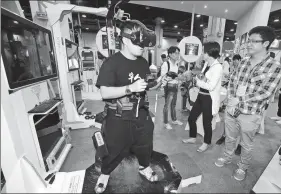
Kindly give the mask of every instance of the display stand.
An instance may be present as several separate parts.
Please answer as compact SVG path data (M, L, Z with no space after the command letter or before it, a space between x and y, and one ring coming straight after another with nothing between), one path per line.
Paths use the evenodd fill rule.
M61 90L62 96L64 103L64 110L66 121L65 126L71 129L75 129L88 128L94 125L94 120L86 120L83 115L79 115L77 111L76 106L73 102L73 93L70 92L69 87L71 83L68 79L68 63L66 55L66 49L65 42L63 37L61 28L60 21L62 21L64 11L68 11L86 13L94 14L96 15L105 17L107 13L108 9L106 8L94 8L79 6L68 4L60 4L48 2L42 2L42 3L46 9L49 21L50 22L54 38L57 62L58 64L60 84L61 84Z

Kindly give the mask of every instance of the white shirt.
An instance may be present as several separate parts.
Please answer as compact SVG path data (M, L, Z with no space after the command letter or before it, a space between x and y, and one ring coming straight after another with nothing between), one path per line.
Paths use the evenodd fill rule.
M170 68L169 72L170 71L173 72L178 73L178 62L175 63L175 64L169 60ZM164 62L161 67L161 76L164 76L167 72L168 74L168 63L166 62Z

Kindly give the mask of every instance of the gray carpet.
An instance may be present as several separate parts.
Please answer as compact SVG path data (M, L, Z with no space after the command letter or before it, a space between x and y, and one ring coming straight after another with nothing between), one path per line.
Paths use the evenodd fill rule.
M194 145L187 145L182 143L181 140L188 137L188 131L184 131L184 127L187 121L188 113L180 113L181 97L182 96L178 95L177 112L178 119L184 122L184 126L173 126L174 130L167 131L163 126L162 112L164 100L159 91L158 96L159 96L156 117L154 135L154 150L170 155L181 153L186 153L197 163L202 172L203 176L202 183L197 185L193 185L183 189L182 192L187 193L249 193L281 143L281 127L276 124L276 123L267 117L265 121L265 134L263 135L258 134L255 141L255 151L253 154L252 164L248 172L247 178L242 182L236 181L232 176L233 172L237 167L237 163L239 158L235 156L232 163L220 169L213 164L223 151L223 145L219 146L215 144L216 140L221 136L222 130L218 124L213 134L212 143L215 145L209 150L204 153L199 153L195 150L201 145L202 137L198 137L197 143ZM71 131L71 134L73 147L62 167L61 171L68 172L78 170L85 169L94 163L95 152L91 137L96 129L92 128L88 129L80 129ZM86 106L88 110L97 113L103 110L103 104L99 101L87 101ZM154 111L155 91L150 93L151 109L153 113Z

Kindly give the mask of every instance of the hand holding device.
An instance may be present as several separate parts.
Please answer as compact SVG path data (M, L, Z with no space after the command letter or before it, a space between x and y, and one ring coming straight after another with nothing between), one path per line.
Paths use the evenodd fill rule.
M144 79L140 79L130 85L129 87L132 92L142 92L146 89L147 85L147 81L146 83Z

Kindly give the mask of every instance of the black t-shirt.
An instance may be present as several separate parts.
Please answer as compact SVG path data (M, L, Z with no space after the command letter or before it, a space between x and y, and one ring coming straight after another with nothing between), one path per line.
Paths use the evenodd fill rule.
M138 57L136 60L132 60L128 59L120 52L118 52L104 61L103 65L101 67L99 75L97 81L96 85L99 89L101 87L99 86L115 87L119 87L128 85L133 83L139 79L145 79L146 75L146 74L150 74L149 65L147 61L142 57Z

